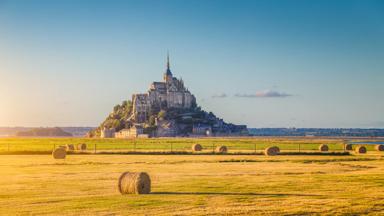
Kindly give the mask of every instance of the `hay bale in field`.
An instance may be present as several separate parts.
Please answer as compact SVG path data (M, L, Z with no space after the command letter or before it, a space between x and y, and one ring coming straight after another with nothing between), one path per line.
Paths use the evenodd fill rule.
M324 144L321 144L319 147L319 151L323 152L327 152L329 149L328 145Z
M279 154L280 152L280 148L277 146L273 146L273 148L274 148L276 153Z
M375 150L380 151L384 151L384 145L380 144L376 145L375 146Z
M368 151L367 150L365 146L358 146L355 148L355 152L359 154L364 154Z
M66 147L67 151L74 151L75 149L74 145L72 144L67 144Z
M77 150L84 151L87 149L87 145L84 143L80 144L77 145Z
M221 154L227 153L228 149L226 146L218 146L217 148L216 146L215 152L218 153L223 153Z
M150 178L148 174L144 172L125 172L119 177L118 184L118 189L121 194L149 194L151 191L151 182Z
M353 148L352 144L346 144L345 146L345 150L348 151L352 151L353 149Z
M264 151L264 155L269 156L273 156L277 155L280 151L280 150L277 146L273 146L271 147L267 147Z
M199 144L194 144L192 147L192 151L202 151L203 147Z
M52 153L53 158L56 159L65 159L66 155L66 149L65 149L61 147L54 149Z

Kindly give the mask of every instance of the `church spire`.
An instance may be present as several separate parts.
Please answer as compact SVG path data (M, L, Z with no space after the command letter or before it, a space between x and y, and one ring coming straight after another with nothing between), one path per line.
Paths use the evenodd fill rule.
M172 76L172 74L170 68L169 53L168 51L167 53L167 60L166 73L164 73L168 76Z
M167 52L167 70L170 70L170 66L169 57L169 52Z
M164 74L163 78L165 82L169 82L171 81L173 76L170 69L169 53L168 51L167 53L167 59L166 72Z

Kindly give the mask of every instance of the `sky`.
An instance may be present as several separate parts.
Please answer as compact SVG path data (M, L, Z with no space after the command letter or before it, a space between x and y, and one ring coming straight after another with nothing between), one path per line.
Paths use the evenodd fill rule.
M34 1L0 0L0 126L98 126L112 110L114 105L131 98L132 93L145 93L152 81L160 81L165 70L167 50L170 54L171 69L175 77L182 77L189 90L196 96L198 105L207 111L211 111L228 122L256 127L313 127L384 128L384 1L362 0L312 0L267 0L263 1L189 0L92 1L70 0L63 1L39 0Z

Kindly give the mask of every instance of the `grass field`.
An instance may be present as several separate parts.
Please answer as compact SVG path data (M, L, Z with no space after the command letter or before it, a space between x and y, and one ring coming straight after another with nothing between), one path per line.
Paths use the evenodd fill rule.
M279 146L281 150L294 151L317 151L320 144L327 144L331 151L341 151L345 148L343 139L320 139L298 138L169 138L147 139L98 139L76 138L0 138L0 153L17 152L21 153L26 152L32 152L36 153L43 152L51 152L53 148L60 145L86 143L90 151L94 152L95 147L97 151L159 151L163 152L176 151L191 151L191 146L196 143L201 144L206 152L212 152L215 147L219 145L226 145L230 152L260 152L267 147L274 145ZM373 150L372 144L367 150Z
M374 215L384 215L384 152L369 151L367 155L347 155L343 156L307 155L281 156L268 157L260 155L104 155L100 154L80 155L68 155L65 160L55 160L49 155L0 155L0 215L59 215L234 215L359 215L363 214ZM152 193L147 195L120 195L117 189L117 181L120 174L126 171L147 171L152 178ZM19 145L30 145L36 139L8 139ZM56 139L44 139L44 145L51 145ZM102 140L92 140L92 142L102 142ZM83 140L73 140L69 141L83 142ZM59 140L64 143L69 140ZM306 145L315 145L313 142Z

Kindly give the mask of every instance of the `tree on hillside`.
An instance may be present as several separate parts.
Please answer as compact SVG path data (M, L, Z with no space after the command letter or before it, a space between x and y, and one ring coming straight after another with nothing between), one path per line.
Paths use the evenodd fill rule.
M167 112L165 110L161 110L158 114L158 118L160 119L164 119L166 116Z

